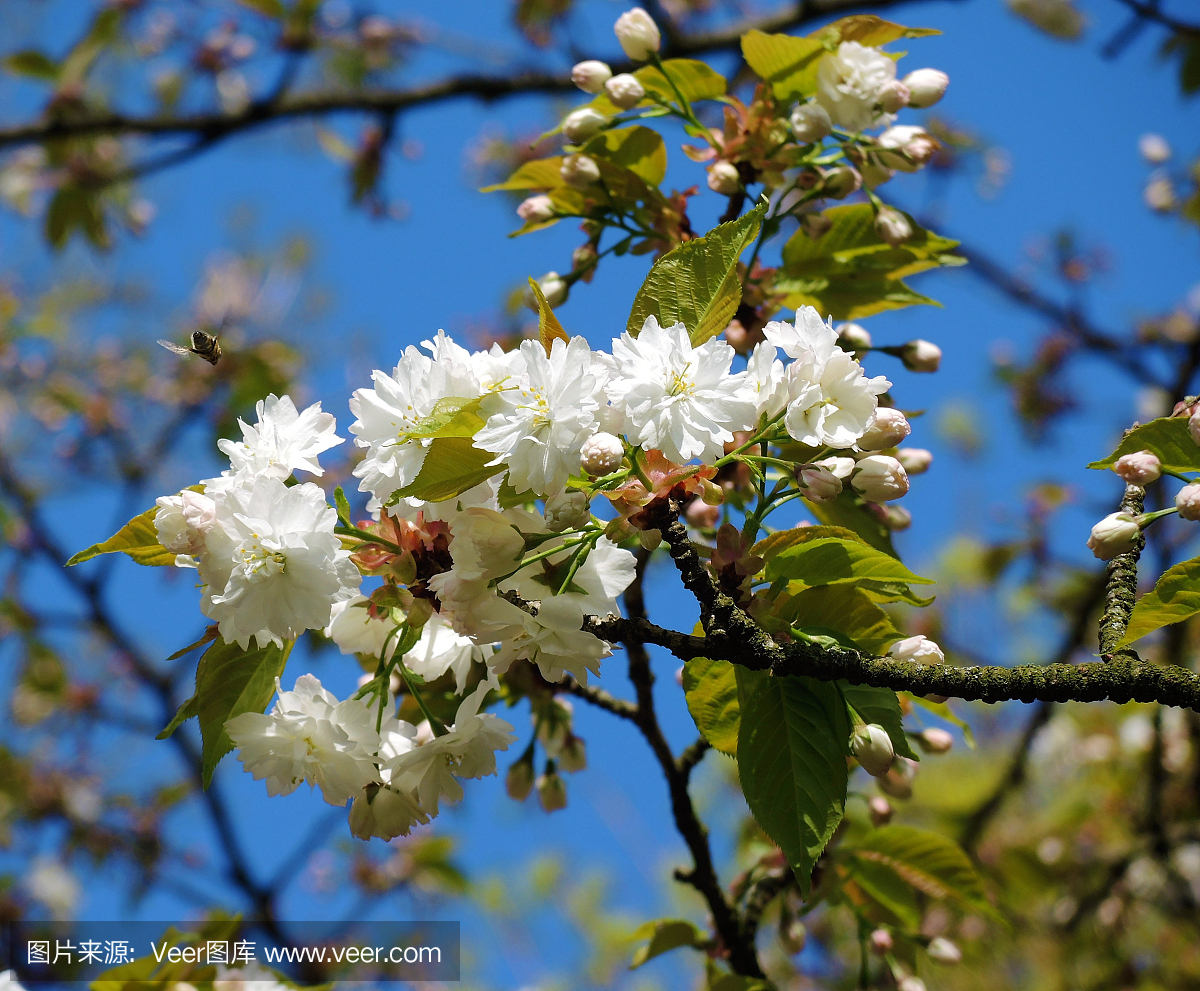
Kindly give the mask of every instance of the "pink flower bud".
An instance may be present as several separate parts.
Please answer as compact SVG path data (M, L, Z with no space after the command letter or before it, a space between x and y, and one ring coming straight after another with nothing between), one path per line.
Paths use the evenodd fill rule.
M875 221L876 231L885 242L893 246L897 246L904 243L912 237L913 231L910 221L902 212L890 207L885 207L878 211Z
M565 156L560 167L560 175L564 183L574 189L584 190L597 182L600 177L600 172L597 162L591 157L579 154Z
M1118 476L1128 483L1139 485L1146 485L1155 481L1161 476L1162 466L1160 459L1150 451L1143 450L1125 455L1118 459L1112 469Z
M587 60L577 64L572 68L571 75L572 81L578 88L587 93L596 94L603 90L607 81L612 77L612 69L605 63L598 60Z
M904 469L896 459L881 455L872 455L857 462L854 474L851 479L853 487L868 501L882 503L901 498L908 492L909 482Z
M868 941L869 945L872 951L880 955L883 955L891 952L894 946L894 941L889 931L885 929L879 928L871 932Z
M897 125L887 129L877 138L875 156L879 163L885 167L907 172L916 172L933 158L939 147L939 143L921 127L909 125Z
M1200 483L1192 483L1181 488L1175 498L1175 504L1180 516L1185 520L1194 521L1200 521Z
M653 53L659 51L661 44L661 36L657 25L645 10L636 7L620 15L614 26L614 32L626 56L635 61L647 61Z
M945 659L943 652L937 643L920 634L896 642L889 650L888 654L900 660L921 663L943 663Z
M909 476L920 474L928 470L934 457L931 452L925 449L909 448L901 448L896 453L896 457Z
M905 344L901 356L901 360L907 369L914 372L932 373L938 371L943 351L936 345L926 340L916 339Z
M1200 409L1189 416L1188 426L1188 430L1191 437L1196 444L1200 446Z
M709 505L700 498L695 498L688 503L684 515L689 526L702 529L715 527L721 516L721 510L719 505Z
M741 188L741 180L737 167L728 162L718 161L708 168L707 186L714 192L727 196L736 194Z
M646 92L641 82L634 75L627 73L622 73L611 78L605 83L604 88L610 101L619 109L627 110L636 106L645 98Z
M908 86L902 81L893 79L887 83L879 90L878 99L880 108L886 113L893 113L910 104L911 96Z
M1137 521L1127 513L1119 512L1107 515L1093 527L1087 545L1098 559L1107 561L1121 554L1132 550L1140 530Z
M523 201L517 208L517 215L526 222L540 223L552 219L555 215L555 207L550 197L546 195L534 195Z
M907 86L910 95L908 105L913 108L922 109L935 105L942 97L948 87L949 79L947 74L936 69L924 68L909 72L902 81Z
M953 737L948 731L938 728L928 728L915 736L916 742L925 753L938 755L946 753L953 747Z
M872 796L868 801L868 810L873 825L877 827L887 824L892 818L894 811L889 801L884 796Z
M882 511L882 522L889 531L896 532L907 530L912 525L912 514L903 507L895 505L886 505L881 507Z
M624 447L621 439L608 432L599 432L588 438L583 444L581 450L581 463L585 472L594 477L610 474L620 466L624 457Z
M823 503L833 500L842 492L843 482L826 467L818 465L805 465L797 468L795 474L797 484L805 498L817 503Z
M865 451L877 451L895 447L911 433L911 426L902 412L893 408L879 407L871 424L858 441L858 447Z
M887 795L900 800L906 800L911 798L913 790L913 780L915 776L914 766L912 762L903 758L897 758L886 774L877 779L877 784Z

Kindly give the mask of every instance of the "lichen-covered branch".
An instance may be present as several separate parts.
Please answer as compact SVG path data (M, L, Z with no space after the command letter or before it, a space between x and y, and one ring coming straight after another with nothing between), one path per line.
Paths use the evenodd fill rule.
M1099 642L1101 654L1107 661L1119 656L1136 659L1136 653L1130 648L1116 649L1126 630L1137 596L1138 562L1145 543L1144 533L1139 533L1132 550L1118 555L1107 563L1105 574L1106 585L1104 610L1099 623ZM1135 517L1144 511L1145 491L1143 487L1127 483L1119 511Z

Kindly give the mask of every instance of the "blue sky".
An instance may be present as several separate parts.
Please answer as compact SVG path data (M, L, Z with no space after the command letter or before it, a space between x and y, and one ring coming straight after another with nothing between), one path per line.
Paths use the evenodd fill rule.
M166 307L183 306L210 253L231 243L229 220L236 209L251 208L257 242L266 246L295 231L316 241L315 280L332 294L329 308L304 343L315 362L310 391L348 427L347 397L373 366L390 367L404 347L444 329L453 334L497 307L511 287L550 269L564 269L581 235L570 223L515 241L505 237L516 225L511 201L473 190L464 151L487 127L534 134L548 122L549 100L531 97L489 106L464 101L413 112L403 120L403 137L424 147L416 161L391 155L387 189L411 211L403 222L373 220L349 206L341 165L322 156L302 131L277 129L234 142L145 184L159 212L147 235L98 260L74 247L63 262L147 282ZM1011 155L1011 179L995 199L980 199L968 178L954 181L941 228L1014 267L1024 265L1029 244L1064 227L1112 252L1113 269L1086 290L1092 314L1100 325L1121 331L1137 318L1175 306L1198 281L1196 229L1149 214L1140 198L1148 168L1137 155L1137 138L1148 130L1162 133L1182 156L1195 154L1195 106L1180 98L1173 68L1158 62L1152 30L1116 60L1103 60L1098 48L1125 15L1113 0L1090 0L1086 40L1072 45L1047 38L1012 16L998 0L914 4L891 9L897 21L942 29L943 36L911 41L901 70L929 65L948 71L953 84L936 112L976 131ZM1056 539L1061 550L1084 560L1087 529L1117 491L1114 479L1088 477L1086 462L1104 454L1135 414L1133 393L1124 379L1094 362L1075 367L1082 407L1044 447L1027 447L1010 414L1007 395L991 380L987 355L1001 341L1025 356L1043 326L960 270L917 277L915 286L945 304L880 315L866 324L879 344L927 337L945 350L940 374L913 377L885 356L871 356L869 367L892 377L899 406L927 408L910 442L933 449L937 461L906 501L916 521L897 543L916 568L931 561L950 531L1002 536L1031 483L1052 478L1079 490L1079 501L1063 515ZM587 740L592 769L569 780L571 806L553 817L506 800L499 779L470 784L465 804L438 820L460 837L460 856L472 871L516 868L523 858L560 850L576 875L598 870L607 876L616 904L640 916L669 908L662 882L683 852L669 823L665 789L644 745L629 726L579 706L577 728ZM327 811L316 794L268 801L263 788L228 760L217 777L236 807L242 836L266 871ZM191 586L121 563L123 594L115 609L162 656L189 640L200 624ZM618 258L559 310L565 326L600 348L621 331L646 261ZM517 987L548 976L575 952L559 921L551 913L525 921L539 948L532 957L476 927L474 938L490 940L488 976L500 987ZM485 36L502 50L523 50L506 19L507 4L461 1L438 12L442 28L460 35ZM979 457L965 461L941 442L932 428L939 412L958 403L973 407L987 443ZM680 748L695 736L668 658L656 659L661 714L673 744ZM6 265L46 267L35 230L6 218L0 222L0 254ZM651 617L689 627L693 610L662 567L652 581ZM597 2L575 34L589 51L616 52L607 28L624 4ZM165 744L142 740L124 755L130 783L161 772ZM112 877L88 888L86 913L96 917L129 911L116 896ZM324 903L298 887L288 900L295 917L322 917L348 907ZM924 202L926 177L900 177L884 191L906 207ZM670 186L703 185L703 173L678 153L671 139ZM326 654L314 670L343 692L354 678L348 666ZM464 67L461 59L429 55L412 68L414 79ZM1009 635L1003 617L987 615L976 623L981 641L1003 645ZM694 201L693 223L709 225L724 203L710 194ZM161 895L136 910L144 918L173 916L178 904ZM605 663L605 687L626 694L620 654ZM426 4L383 4L393 16L430 16ZM0 92L8 107L26 105L27 94L10 84ZM104 493L89 495L102 522L114 500ZM184 846L205 840L183 822L177 840ZM193 481L194 464L180 464L173 484ZM529 732L527 711L518 709L514 721L523 737ZM285 681L303 672L302 658L294 658ZM80 546L103 534L68 534ZM159 619L144 623L148 602Z

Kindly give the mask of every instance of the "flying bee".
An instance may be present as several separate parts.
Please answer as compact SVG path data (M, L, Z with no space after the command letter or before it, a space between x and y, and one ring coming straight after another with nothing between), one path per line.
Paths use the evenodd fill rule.
M197 355L215 366L220 358L222 351L217 337L201 330L193 330L191 337L191 348L185 347L170 341L159 339L158 344L170 351L182 356L193 354Z

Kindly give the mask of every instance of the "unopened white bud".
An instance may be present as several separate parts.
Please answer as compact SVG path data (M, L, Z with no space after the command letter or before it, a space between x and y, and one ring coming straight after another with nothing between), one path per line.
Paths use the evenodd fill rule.
M1200 410L1198 410L1190 415L1188 422L1188 431L1194 443L1200 446Z
M878 787L891 797L901 800L906 800L911 798L913 790L913 782L915 775L912 762L902 758L897 758L888 772L877 779Z
M913 70L904 77L903 81L910 93L908 105L914 108L921 109L933 106L942 98L949 84L949 76L942 71L930 68Z
M741 179L737 168L731 163L723 161L718 161L708 168L707 186L714 192L727 196L736 194L741 188Z
M909 476L920 474L928 470L934 457L931 452L925 449L909 448L901 448L896 453L896 457Z
M560 176L565 184L575 189L581 190L586 189L597 182L600 177L600 172L597 162L589 156L580 154L573 154L565 157L560 167Z
M1159 165L1165 162L1171 157L1172 151L1170 145L1160 134L1148 133L1141 136L1138 142L1139 152L1146 161L1152 164Z
M581 90L590 94L597 94L604 88L606 83L612 76L612 69L605 63L598 60L587 60L576 64L571 71L572 82Z
M909 486L908 478L901 464L894 458L883 455L872 455L857 462L855 472L851 479L853 487L866 499L872 502L882 503L901 498L908 492Z
M852 351L866 351L872 347L872 337L866 329L855 323L845 323L836 328L839 346Z
M608 118L591 108L586 106L573 111L564 118L561 129L568 140L577 144L584 141L598 133L607 122Z
M887 168L869 159L861 163L860 170L864 184L867 189L873 190L891 180L895 174L895 170Z
M937 643L920 634L896 642L890 648L887 654L903 661L912 661L918 663L943 663L945 659L943 652Z
M606 475L616 470L624 459L624 447L621 439L610 433L600 432L588 438L583 444L581 450L581 463L583 470L593 477Z
M856 461L850 457L831 456L820 460L815 463L826 468L838 478L844 480L850 478L856 465Z
M852 736L851 745L855 757L863 768L870 774L877 777L884 775L890 770L894 756L893 744L885 729L877 724L864 724L856 728Z
M948 753L953 747L953 737L948 731L935 727L926 729L915 735L915 740L925 753L938 755Z
M535 195L526 199L517 207L517 215L526 222L540 223L552 219L556 213L554 205L550 197L546 195Z
M910 975L904 977L897 982L897 991L927 991L925 982L921 979L915 976Z
M872 796L868 801L868 811L873 825L877 827L887 824L892 818L894 811L890 803L884 796Z
M868 939L868 943L872 951L879 955L883 955L891 952L894 947L894 941L890 932L885 929L879 928L872 931Z
M1154 211L1163 213L1173 211L1176 201L1175 188L1170 178L1166 176L1157 176L1149 181L1145 187L1143 195L1146 205Z
M617 107L623 110L628 110L638 105L645 97L646 93L643 85L633 74L624 73L611 77L604 85L604 88L610 101Z
M888 530L894 532L900 532L912 527L912 515L905 507L889 504L879 507L882 511L881 521Z
M536 280L549 306L556 308L567 300L569 293L569 287L557 272L551 271ZM525 301L527 306L536 312L538 308L538 302L531 292L527 292Z
M901 411L887 407L879 407L871 424L859 439L858 446L863 451L877 451L895 447L911 434L911 427L907 419Z
M551 771L539 776L536 781L536 785L539 801L544 811L550 812L562 809L567 806L567 797L565 781L555 772Z
M792 130L799 142L809 144L821 141L832 132L832 121L827 110L818 103L812 102L799 104L792 112L790 119Z
M800 920L792 918L779 932L780 942L789 955L795 955L802 952L806 943L807 933L806 928Z
M908 370L921 373L933 373L939 370L943 351L936 345L926 340L916 339L904 345L901 355L901 360Z
M1181 488L1175 498L1175 504L1180 516L1185 520L1194 521L1200 521L1200 483L1192 483Z
M577 529L587 524L591 519L589 499L583 491L569 489L547 499L545 503L545 516L547 527L553 532L562 532L569 529Z
M565 741L559 752L557 759L558 765L565 771L569 773L576 773L586 769L587 765L586 748L585 740L571 733Z
M939 147L939 142L921 127L910 125L898 125L889 128L882 133L877 140L875 155L882 166L907 172L916 172L934 156Z
M861 174L854 168L850 166L841 166L829 171L825 176L822 183L822 192L831 198L842 199L860 189L863 183Z
M841 492L843 488L842 480L826 467L821 465L807 465L796 468L795 475L797 485L805 498L817 503L824 503L835 499Z
M1132 550L1140 530L1137 521L1127 513L1119 512L1107 515L1093 527L1087 545L1097 559L1108 561L1121 554Z
M911 96L909 88L903 81L893 79L884 85L880 90L878 96L879 108L886 113L893 113L910 104Z
M911 238L913 233L911 223L903 213L891 207L883 207L878 213L875 219L875 227L881 238L887 243L893 246L898 246Z
M1162 475L1162 464L1159 458L1150 451L1145 450L1125 455L1119 458L1113 466L1113 471L1123 480L1134 485L1147 485L1157 480Z
M534 785L534 769L531 761L522 759L511 765L506 775L505 786L509 797L517 801L524 801L530 793Z
M927 946L927 952L931 959L944 964L956 964L962 961L962 953L958 946L944 937L934 937Z
M635 61L647 61L653 53L659 51L661 44L661 36L657 25L645 10L636 7L620 15L614 26L614 32L626 56Z

